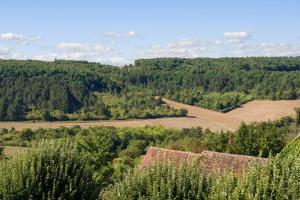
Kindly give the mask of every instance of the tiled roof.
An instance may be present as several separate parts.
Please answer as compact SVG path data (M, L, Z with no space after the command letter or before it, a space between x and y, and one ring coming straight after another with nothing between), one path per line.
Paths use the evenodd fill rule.
M238 174L242 174L244 170L248 167L250 163L257 161L261 164L266 163L268 159L250 156L239 155L226 153L222 153L210 151L204 151L200 154L193 153L189 152L170 150L161 148L150 147L143 159L139 167L141 170L152 164L158 161L165 161L165 160L174 162L178 166L185 162L189 162L198 160L201 168L205 174L218 172L221 173L232 170L233 172Z

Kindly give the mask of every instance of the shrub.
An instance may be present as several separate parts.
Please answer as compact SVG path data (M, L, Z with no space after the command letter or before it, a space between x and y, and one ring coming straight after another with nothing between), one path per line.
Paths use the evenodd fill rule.
M232 179L232 175L227 177L224 181L217 181L212 189L213 192L210 196L211 199L233 199L250 200L254 199L261 200L269 199L268 200L286 199L296 200L300 199L300 138L291 143L279 154L275 157L271 159L267 165L255 165L247 171L243 176L238 178L237 181L230 185L227 180Z
M198 167L194 166L189 166L186 164L184 164L178 168L174 167L173 163L160 163L144 170L142 172L137 170L134 174L130 173L125 177L123 181L119 182L112 186L107 190L100 195L102 199L116 200L153 199L202 199L206 198L207 191L209 182L203 177L201 172Z
M64 140L60 140L56 141L44 141L34 147L26 153L20 154L10 160L1 161L0 166L0 199L8 200L21 199L92 199L95 197L94 192L94 183L91 172L87 170L85 159L77 156L76 150L70 141Z

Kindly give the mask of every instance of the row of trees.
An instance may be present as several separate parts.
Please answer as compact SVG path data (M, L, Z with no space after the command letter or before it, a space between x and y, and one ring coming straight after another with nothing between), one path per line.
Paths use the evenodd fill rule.
M185 116L187 113L187 111L183 109L175 109L163 104L162 98L156 98L152 95L146 93L129 91L124 93L119 94L103 93L96 92L91 96L89 104L73 113L67 114L59 110L44 110L38 109L32 110L25 115L26 120L41 120L46 121L65 120L104 120L108 119L119 120L130 119L134 118L136 119L168 117L174 117Z
M168 129L158 126L152 126L141 128L124 128L102 127L98 127L83 129L78 126L71 128L66 128L62 127L55 129L36 129L38 130L25 129L21 131L4 129L0 131L0 146L12 145L15 146L31 146L33 142L45 139L57 139L70 138L77 139L83 137L94 135L107 135L117 140L116 143L118 144L114 149L116 158L123 154L125 160L128 160L125 155L128 155L133 160L143 154L149 145L153 145L176 150L189 151L199 153L205 150L234 153L238 154L247 155L268 157L270 152L275 153L280 152L286 142L286 137L290 130L291 122L291 118L284 118L278 121L272 122L253 123L248 125L244 124L235 132L224 132L216 133L200 128L195 128L179 130ZM104 143L95 139L88 139L90 143L95 142Z

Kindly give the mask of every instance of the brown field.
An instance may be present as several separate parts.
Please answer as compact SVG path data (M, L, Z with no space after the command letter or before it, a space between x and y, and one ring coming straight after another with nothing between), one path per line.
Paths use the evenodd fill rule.
M9 129L13 127L18 130L26 128L36 129L39 128L56 128L60 126L71 127L75 125L79 125L84 128L91 126L104 126L127 127L142 127L148 125L161 125L168 128L174 128L178 129L195 127L199 126L203 128L208 128L213 131L228 130L236 130L240 125L242 121L248 123L258 121L256 122L280 119L285 116L290 116L294 114L294 107L300 107L300 99L296 100L283 100L279 101L263 100L255 100L247 103L238 108L227 113L221 113L198 107L188 105L165 99L163 100L172 107L179 108L184 108L188 110L188 117L151 119L139 120L128 120L106 121L90 121L82 122L80 121L64 122L0 122L0 128L5 128Z
M20 153L25 151L29 148L27 147L11 146L3 146L4 148L4 154L9 157L13 156L18 153L20 152Z

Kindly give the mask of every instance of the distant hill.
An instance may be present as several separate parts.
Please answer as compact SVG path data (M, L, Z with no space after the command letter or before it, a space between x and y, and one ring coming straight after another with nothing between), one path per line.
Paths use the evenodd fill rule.
M223 112L230 110L252 99L296 99L300 97L300 57L251 57L247 58L198 58L194 59L176 58L162 58L137 60L134 65L118 67L83 61L71 61L57 60L53 62L47 62L27 60L0 60L0 120L32 120L99 119L153 118L167 116L182 116L186 113L162 107L162 101L155 101L154 96L163 96L181 102ZM102 93L114 99L121 99L121 101L114 101L113 105L107 105ZM129 111L135 109L134 113Z

